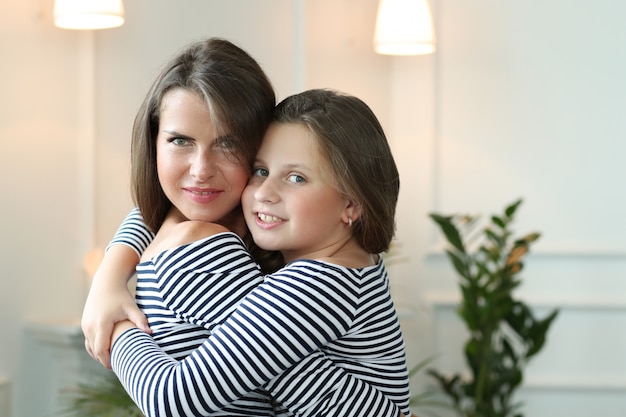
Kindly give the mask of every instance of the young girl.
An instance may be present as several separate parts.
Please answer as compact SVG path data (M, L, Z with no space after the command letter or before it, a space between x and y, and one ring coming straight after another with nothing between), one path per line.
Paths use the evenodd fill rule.
M313 90L285 99L277 108L254 164L253 175L243 194L244 215L257 245L267 250L280 250L288 265L263 279L263 283L250 292L224 322L213 327L210 337L180 363L163 353L152 338L125 321L116 326L112 353L113 368L133 398L147 415L210 415L251 390L263 386L282 405L300 415L353 415L356 403L370 415L409 415L409 392L403 340L390 294L387 275L379 253L387 250L394 231L394 216L399 186L398 173L380 124L367 106L357 98L326 90ZM236 261L238 269L255 263L226 229L204 223L197 227L211 227L214 235L202 244L213 249L203 261L213 273L195 274L190 269L162 280L159 290L166 305L183 320L206 327L204 304L213 297L207 293L217 281L231 279L233 270L227 266ZM166 254L186 248L188 237L170 235L168 244L155 246ZM229 255L227 262L217 252L218 248ZM162 266L157 255L154 269Z

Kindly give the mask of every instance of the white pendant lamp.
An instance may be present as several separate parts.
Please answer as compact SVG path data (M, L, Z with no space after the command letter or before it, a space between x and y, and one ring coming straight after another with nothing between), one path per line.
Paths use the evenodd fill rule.
M427 0L379 0L378 11L374 39L374 48L377 53L391 55L416 55L432 53L435 49L435 37L430 9Z
M56 26L67 29L82 29L82 30L111 28L121 26L124 22L124 10L122 0L55 0L54 7L54 21Z

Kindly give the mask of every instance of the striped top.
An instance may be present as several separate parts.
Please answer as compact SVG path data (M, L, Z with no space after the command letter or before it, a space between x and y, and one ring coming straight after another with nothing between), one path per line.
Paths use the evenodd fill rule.
M273 275L263 277L239 238L234 233L222 233L194 243L171 249L138 266L138 301L148 317L154 332L154 339L136 329L129 330L116 341L112 350L112 365L126 388L147 416L194 416L217 415L217 411L235 404L252 389L263 386L281 406L275 415L329 416L334 415L396 416L402 411L408 417L408 381L402 336L389 292L387 275L382 261L370 268L353 269L316 261L295 261ZM257 409L254 415L274 415ZM199 338L206 341L195 350ZM126 243L116 237L112 243ZM146 249L136 245L139 251Z
M140 258L148 246L155 238L155 233L149 230L145 224L138 208L133 208L124 220L118 229L112 240L107 247L106 250L114 244L124 244L134 250L138 256Z
M245 266L255 271L229 276L230 282L224 280L220 283L219 277L228 261L232 261L232 256L224 258L222 265L218 263L211 263L209 258L210 250L203 250L204 239L189 245L164 252L150 260L140 263L137 268L136 302L147 318L154 339L162 350L175 359L181 360L198 347L211 333L210 329L227 317L244 295L263 280L254 264ZM197 294L204 293L211 296L201 311L196 310L192 312L204 314L204 322L191 322L183 319L190 316L185 311L179 314L170 308L164 300L161 283L167 287L167 282L171 282L176 273L195 273L200 280L205 279L209 290L198 289ZM211 413L211 416L250 417L271 416L275 415L276 405L265 390L257 389L234 401L218 412ZM116 244L123 244L131 248L140 257L155 237L145 224L139 210L135 208L129 214L119 228L107 248ZM226 253L217 246L212 255L219 258ZM229 270L235 269L238 263L234 261ZM238 242L238 236L228 236ZM162 273L159 281L159 271L170 271Z

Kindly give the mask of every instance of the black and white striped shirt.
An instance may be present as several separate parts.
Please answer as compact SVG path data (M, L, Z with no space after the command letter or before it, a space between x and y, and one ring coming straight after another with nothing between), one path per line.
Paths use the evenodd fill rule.
M253 413L264 416L262 396L239 400L255 388L262 387L282 406L277 414L313 416L350 415L377 416L397 416L401 410L408 417L408 382L402 337L389 291L387 274L382 262L369 268L353 269L317 261L303 260L293 262L273 275L263 277L239 238L231 233L223 233L200 241L165 251L149 261L139 264L137 298L154 331L154 339L137 330L130 330L117 340L112 351L112 365L126 388L147 416L194 416L215 415L218 410L229 407L243 401L243 409L258 407ZM198 339L206 340L196 351ZM114 243L125 243L123 239L114 239ZM180 363L174 359L185 357Z

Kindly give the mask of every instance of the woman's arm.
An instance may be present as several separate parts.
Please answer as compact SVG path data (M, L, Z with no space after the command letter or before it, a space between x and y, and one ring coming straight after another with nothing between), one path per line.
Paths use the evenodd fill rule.
M138 210L134 208L122 223L108 247L100 264L93 277L89 292L85 304L81 320L81 325L85 338L85 344L87 352L106 367L110 368L110 356L111 334L115 323L128 318L139 328L146 332L150 332L146 318L136 305L133 297L128 288L128 281L133 275L141 254L153 239L154 235L144 224Z
M138 261L137 256L131 249L123 245L113 245L106 253L100 266L94 276L84 308L81 323L85 338L85 344L87 352L106 367L110 368L110 358L109 354L113 325L117 322L128 318L139 328L146 332L150 331L145 316L138 308L127 286L128 280L132 274Z

